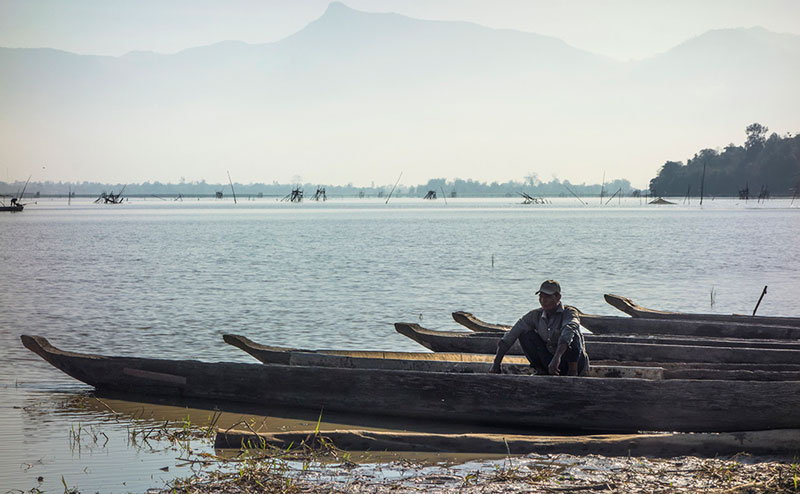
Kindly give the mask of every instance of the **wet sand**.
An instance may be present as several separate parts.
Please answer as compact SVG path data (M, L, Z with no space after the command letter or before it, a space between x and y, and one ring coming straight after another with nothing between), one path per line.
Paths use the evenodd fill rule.
M357 465L346 461L335 465L308 465L299 470L283 470L272 462L252 464L234 473L225 474L218 472L201 474L174 485L174 492L205 494L229 493L302 492L416 493L420 492L443 493L547 493L570 492L649 493L692 493L696 492L753 494L760 493L798 493L798 466L796 461L738 456L727 459L702 459L695 457L678 457L666 459L639 457L616 457L531 454L527 456L446 466L427 466L407 461L401 461L381 465L375 464Z

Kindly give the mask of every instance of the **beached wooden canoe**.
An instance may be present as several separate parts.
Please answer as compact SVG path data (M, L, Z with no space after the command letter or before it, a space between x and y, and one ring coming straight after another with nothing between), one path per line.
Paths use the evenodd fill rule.
M534 452L540 455L547 454L598 455L624 457L641 456L668 458L687 455L709 457L738 454L784 456L796 454L800 446L800 429L790 429L721 433L658 433L571 435L490 434L476 433L454 434L364 430L290 431L256 433L246 429L220 429L216 433L214 447L218 449L228 448L262 450L266 448L275 448L284 451L305 446L317 449L323 440L345 451L399 451L500 454L524 455ZM590 484L581 490L566 487L562 492L580 492L597 486Z
M800 317L778 316L757 316L734 314L729 314L687 313L662 311L646 308L638 305L629 298L611 294L605 294L604 298L609 304L631 316L637 318L707 321L774 325L800 327Z
M668 319L653 319L580 314L581 326L596 334L641 335L677 335L695 337L783 340L800 340L800 327L774 325L739 322ZM459 311L452 314L455 321L470 329L491 332L507 331L511 326L498 324L480 323L470 313Z
M581 325L595 334L679 335L722 338L768 339L789 340L800 340L800 327L759 324L742 322L657 319L588 315L581 315Z
M643 343L633 343L614 341L607 342L597 338L586 342L587 352L591 360L613 360L635 362L682 362L725 363L784 364L800 364L800 350L786 349L683 345L670 345ZM487 354L495 353L500 335L496 333L455 332L428 330L416 324L396 323L395 328L400 333L436 352L478 353ZM514 355L521 355L522 351L517 341L508 353Z
M743 338L721 338L697 336L689 336L662 334L649 335L625 334L621 335L611 334L583 334L587 342L594 341L661 344L674 345L710 346L793 349L800 350L800 340L786 340ZM469 312L458 311L452 313L453 319L466 328L476 332L493 333L504 333L509 330L511 326L489 323L481 320Z
M478 318L469 312L461 311L456 311L451 314L454 321L468 329L477 332L487 332L503 333L509 331L512 326L503 324L497 324L486 322Z
M477 374L304 366L273 364L211 363L196 361L101 356L61 351L42 337L22 335L21 340L25 346L63 372L100 390L139 394L202 399L212 406L224 406L232 402L240 402L410 417L453 422L504 425L526 430L545 428L614 431L735 431L800 427L800 381L765 382L710 380L666 380Z
M227 334L223 336L224 341L247 352L261 362L269 364L278 363L288 365L374 369L409 370L429 372L470 373L487 373L491 365L491 356L476 354L440 353L394 352L333 350L307 350L261 345L243 336ZM587 377L622 377L656 379L663 378L663 368L628 365L596 365L592 366ZM510 357L504 361L503 373L533 375L533 370L525 357Z
M225 342L243 350L263 363L274 364L372 369L409 370L433 372L487 373L493 359L493 355L454 353L429 353L337 350L304 350L258 344L242 335L223 335ZM724 369L705 368L702 364L691 365L643 366L628 362L609 362L600 361L592 363L586 377L621 377L655 379L725 379L748 380L800 380L800 363L794 370ZM533 375L533 370L525 357L507 355L502 366L503 373Z

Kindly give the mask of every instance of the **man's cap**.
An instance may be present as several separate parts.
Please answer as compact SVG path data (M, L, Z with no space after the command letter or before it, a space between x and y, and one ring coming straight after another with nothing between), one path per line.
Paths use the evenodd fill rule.
M546 280L541 284L540 289L535 293L538 294L543 293L548 295L552 295L557 293L561 293L560 285L557 281L553 280Z

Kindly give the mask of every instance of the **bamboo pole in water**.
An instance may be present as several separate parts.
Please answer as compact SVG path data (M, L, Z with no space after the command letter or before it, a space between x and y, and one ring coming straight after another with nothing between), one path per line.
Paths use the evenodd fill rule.
M388 204L389 200L391 197L402 176L403 173L401 172L398 178L385 202L385 204Z
M700 191L700 204L701 206L703 202L704 190L704 180L706 169L706 163L704 160L703 172L701 180Z
M232 182L231 177L229 171L227 173L228 175L230 184L232 189L232 193L235 205L236 203L237 205L237 201L234 188Z
M755 316L756 314L756 312L764 296L767 292L767 287L765 284L765 287L764 287L760 297L755 307L752 315Z

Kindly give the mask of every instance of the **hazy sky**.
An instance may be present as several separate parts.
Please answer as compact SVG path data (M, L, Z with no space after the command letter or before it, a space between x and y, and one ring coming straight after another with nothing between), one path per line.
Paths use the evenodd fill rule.
M328 6L329 0L0 0L0 47L50 47L77 53L118 56L137 49L168 53L227 40L261 43L276 41L293 34L321 16ZM682 42L713 29L760 26L774 32L800 34L800 0L562 0L344 0L345 5L365 12L395 12L419 19L465 21L495 28L513 29L557 37L578 48L621 60L642 59L670 49ZM728 128L710 127L701 135L687 128L688 137L680 143L663 141L663 149L650 148L646 168L633 173L614 173L608 178L630 178L635 186L644 187L666 159L685 159L702 147L714 147L744 140L743 128L751 121L732 122ZM140 178L130 170L118 177L93 171L56 171L55 163L48 159L48 173L33 180L157 180L178 182L178 178L224 180L176 167L158 177L143 170ZM582 165L577 158L559 168L535 168L545 181L554 176L576 182L599 182L598 162ZM520 180L533 169L530 164L510 165L501 172L464 166L457 176L491 181ZM6 160L0 161L1 179L25 180L32 164ZM437 177L454 178L453 172L420 163L420 174L407 173L405 178L415 184ZM792 111L787 109L786 122L764 122L780 132L796 131ZM378 183L392 183L400 167L390 166L371 177ZM346 183L364 173L336 178L325 177L326 183ZM380 161L392 150L374 149L375 161ZM264 176L238 176L237 181L263 181ZM515 144L522 149L529 144L527 135L522 135ZM489 151L503 160L502 147L493 145ZM305 171L302 178L312 181L324 178ZM528 161L524 152L505 159ZM605 159L612 160L617 149L607 149ZM125 151L109 147L108 157ZM291 175L268 177L285 182ZM7 125L13 125L14 117L6 115Z
M149 50L166 53L225 40L237 40L254 43L275 41L298 31L325 11L329 0L0 0L0 47L51 47L84 54L121 55L132 50ZM358 10L373 12L395 12L421 19L468 21L495 28L508 28L555 36L577 47L622 60L642 58L664 51L689 38L715 28L762 26L772 31L800 34L800 1L791 0L499 0L345 0L345 4Z

